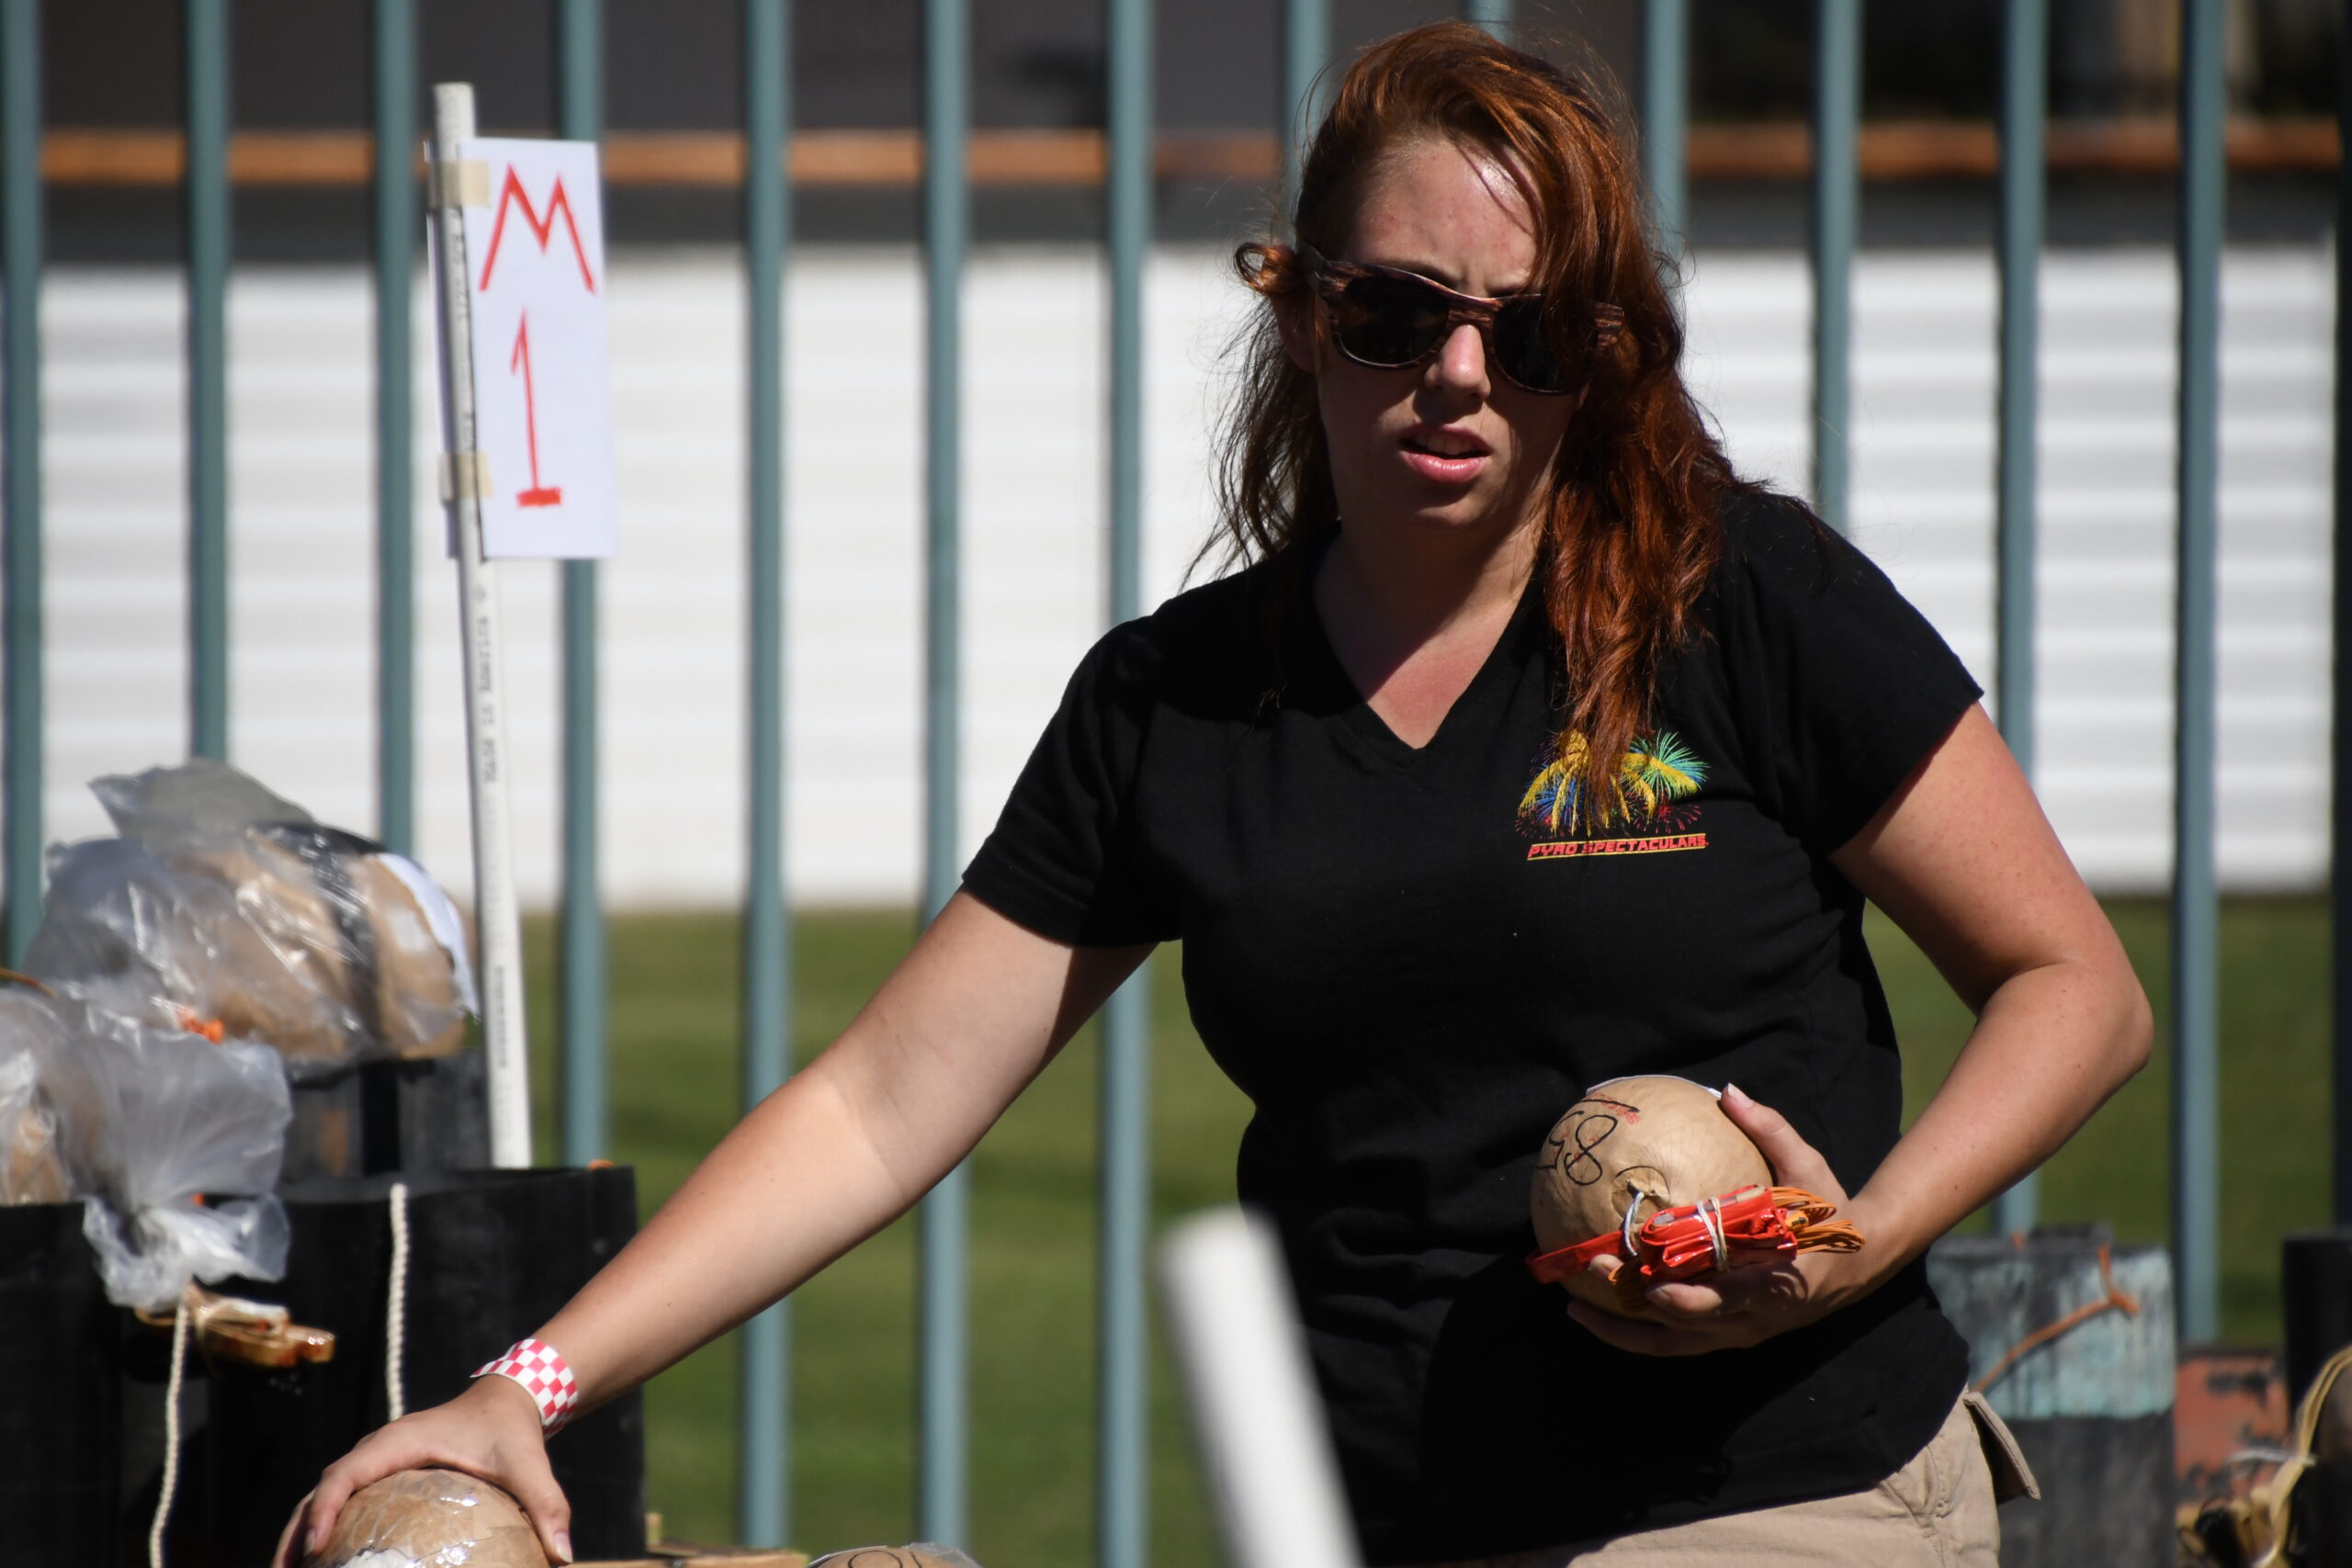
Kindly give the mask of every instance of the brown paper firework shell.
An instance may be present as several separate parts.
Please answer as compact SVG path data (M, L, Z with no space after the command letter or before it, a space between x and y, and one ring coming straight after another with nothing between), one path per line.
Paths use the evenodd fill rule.
M73 1197L72 1187L56 1145L58 1130L54 1114L46 1109L27 1104L0 1108L0 1204L61 1203Z
M932 1542L918 1542L901 1546L866 1546L833 1552L813 1562L808 1568L980 1568L974 1561L959 1550Z
M32 989L0 989L0 1204L54 1203L83 1197L91 1190L97 1142L105 1134L109 1118L103 1092L49 999Z
M305 1560L306 1568L548 1568L548 1562L525 1513L510 1495L493 1484L459 1472L431 1469L401 1472L357 1492L344 1505L326 1547Z
M1772 1181L1769 1165L1752 1141L1724 1114L1713 1090L1680 1077L1654 1076L1615 1079L1589 1089L1548 1133L1533 1179L1531 1206L1538 1253L1564 1248L1624 1227L1629 1208L1635 1227L1657 1212ZM1583 1272L1562 1281L1572 1294L1607 1311L1622 1312L1615 1292L1597 1276Z
M373 937L375 987L374 1015L381 1021L388 1045L401 1058L414 1059L449 1055L465 1044L468 1006L459 994L454 958L435 934L413 888L378 854L351 862L350 875L368 915ZM470 949L472 927L463 908L455 905L462 949Z

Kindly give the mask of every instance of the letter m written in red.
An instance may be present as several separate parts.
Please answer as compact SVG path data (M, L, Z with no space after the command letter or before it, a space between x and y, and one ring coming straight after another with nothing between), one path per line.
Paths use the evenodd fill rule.
M544 217L537 211L513 165L508 166L500 194L478 290L488 290L499 258L510 209L518 208L541 253L548 251L558 218L561 220L586 289L594 294L596 286L560 175L554 180Z

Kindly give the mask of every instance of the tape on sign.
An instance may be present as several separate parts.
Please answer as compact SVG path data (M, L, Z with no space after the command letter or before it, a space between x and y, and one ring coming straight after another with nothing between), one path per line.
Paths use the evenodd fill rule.
M489 498L493 494L487 455L477 450L454 454L442 454L440 459L440 494L444 503L449 503L463 496L479 500Z
M476 159L457 159L435 164L433 167L434 205L444 208L481 207L490 205L489 169L487 161Z

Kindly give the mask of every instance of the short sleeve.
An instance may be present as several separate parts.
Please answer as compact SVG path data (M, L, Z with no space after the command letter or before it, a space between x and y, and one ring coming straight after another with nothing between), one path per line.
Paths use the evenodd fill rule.
M1852 840L1938 746L1983 692L1940 635L1862 552L1822 525L1798 503L1776 497L1748 497L1735 504L1727 519L1722 592L1727 678L1736 695L1742 728L1766 754L1750 774L1792 833L1816 853L1828 853Z
M1007 799L996 826L965 871L964 887L982 902L1030 931L1074 945L1117 946L1168 939L1175 934L1166 900L1142 869L1129 807L1154 705L1156 651L1146 621L1113 629L1083 660Z

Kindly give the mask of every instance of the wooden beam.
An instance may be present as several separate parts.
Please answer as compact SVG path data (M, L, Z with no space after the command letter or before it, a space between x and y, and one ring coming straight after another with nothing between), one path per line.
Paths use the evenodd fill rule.
M57 186L154 187L178 185L186 166L183 139L175 130L58 128L43 138L42 176ZM232 182L249 187L334 187L364 185L372 174L372 139L361 130L247 130L232 137L228 163ZM1860 151L1863 175L1871 180L1992 179L1998 170L1998 146L1992 125L1975 121L1879 121L1863 126ZM604 139L605 177L614 186L735 188L742 180L746 154L741 135L726 131L618 131ZM978 130L970 138L969 171L976 186L1095 186L1105 177L1103 135L1095 130ZM819 130L795 134L790 150L790 178L802 186L905 186L922 177L922 138L912 130ZM2046 145L2052 173L2165 175L2178 167L2177 136L2171 119L2052 122ZM1810 171L1810 134L1802 122L1691 126L1688 134L1689 173L1700 179L1800 179ZM2228 127L2227 148L2232 171L2325 174L2336 169L2341 151L2333 118L2234 121ZM1159 178L1271 181L1279 164L1274 140L1261 133L1167 132L1158 138L1154 164Z
M1869 180L1994 179L1998 172L1999 150L1996 129L1987 121L1878 121L1862 126L1859 149L1862 173ZM2169 118L2104 121L2052 121L2045 153L2052 173L2170 175L2180 165L2177 128ZM1811 171L1811 132L1802 121L1691 126L1687 136L1689 167L1693 178L1802 179ZM2228 126L2226 149L2233 172L2330 173L2336 169L2340 153L2336 126L2331 118L2289 120L2240 119Z

